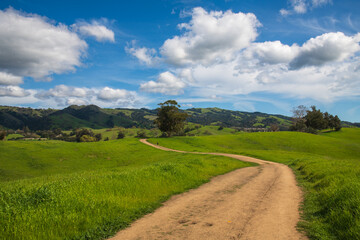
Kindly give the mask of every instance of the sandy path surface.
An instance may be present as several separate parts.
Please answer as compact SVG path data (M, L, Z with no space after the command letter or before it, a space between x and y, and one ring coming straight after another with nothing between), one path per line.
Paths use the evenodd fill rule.
M211 154L225 156L245 161L258 163L259 167L250 167L241 169L213 178L210 182L188 192L174 196L153 213L147 215L133 223L130 227L119 232L112 239L130 240L151 239L192 239L196 240L205 239L236 239L263 240L282 239L286 240L295 239L308 239L296 230L296 225L299 220L299 206L302 199L301 191L296 183L295 177L291 169L284 165L235 154L209 153L196 153L200 154ZM141 142L166 151L187 152L170 149L152 144L142 138Z

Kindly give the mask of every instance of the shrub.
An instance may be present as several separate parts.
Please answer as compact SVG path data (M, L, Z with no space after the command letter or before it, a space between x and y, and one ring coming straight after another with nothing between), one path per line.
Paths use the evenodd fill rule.
M0 140L5 140L6 136L7 135L5 131L0 131Z
M123 139L125 136L125 132L121 130L118 132L117 139Z
M142 129L138 131L136 137L139 138L147 138L147 137L146 133L144 129Z

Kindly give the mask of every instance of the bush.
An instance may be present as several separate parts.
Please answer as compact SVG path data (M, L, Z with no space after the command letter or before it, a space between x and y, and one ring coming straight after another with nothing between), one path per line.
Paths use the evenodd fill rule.
M121 130L118 132L117 139L123 139L125 136L125 132Z
M139 138L147 138L147 136L145 130L142 129L138 131L136 137Z
M6 131L0 131L0 140L5 140L7 133L6 135Z
M102 139L102 135L100 133L95 135L93 131L91 129L87 129L83 128L84 129L77 129L70 134L70 136L73 135L77 136L75 138L77 142L92 142L99 141Z

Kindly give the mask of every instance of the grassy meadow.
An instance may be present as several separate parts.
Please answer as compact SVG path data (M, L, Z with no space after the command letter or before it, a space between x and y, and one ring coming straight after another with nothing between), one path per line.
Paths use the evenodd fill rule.
M225 173L241 167L251 166L251 164L223 157L195 155L161 151L140 143L138 139L128 138L120 140L85 143L74 143L58 141L10 141L0 142L0 239L102 239L110 236L145 214L151 212L172 195L197 187L207 181L213 176Z
M160 145L180 150L206 152L220 152L233 153L251 156L271 161L287 164L293 169L305 193L305 197L303 209L303 221L299 224L300 228L304 229L311 239L360 239L360 129L343 128L340 132L324 133L317 135L295 132L255 133L241 133L234 135L189 137L182 137L155 139L149 140L153 142L157 141Z

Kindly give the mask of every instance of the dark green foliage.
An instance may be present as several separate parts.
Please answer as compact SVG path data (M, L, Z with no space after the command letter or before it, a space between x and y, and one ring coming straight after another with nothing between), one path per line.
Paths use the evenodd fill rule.
M100 133L98 134L94 134L94 133L91 129L87 129L83 128L84 129L77 129L71 134L76 136L76 141L79 142L91 142L100 141L102 137Z
M324 129L325 129L327 124L325 120L324 119L323 113L319 110L317 110L315 106L312 106L311 108L311 112L310 110L307 111L307 115L305 117L305 122L307 127L310 128L319 130Z
M301 105L293 110L294 115L293 120L293 124L290 129L290 130L294 131L298 131L311 133L315 134L318 130L329 129L335 129L335 131L339 131L341 128L341 122L337 115L335 117L327 112L323 113L318 109L317 110L315 106L311 106L311 110L308 110L305 106ZM305 114L306 111L306 116Z
M157 113L158 118L154 121L158 127L162 132L167 134L169 137L175 134L182 132L184 128L185 120L190 116L186 113L179 110L180 105L174 100L169 100L167 101L159 104L161 108L158 108L158 115Z
M121 130L118 132L117 139L123 139L125 136L125 132L122 130Z
M147 136L145 130L142 129L138 131L136 137L139 138L147 138Z

